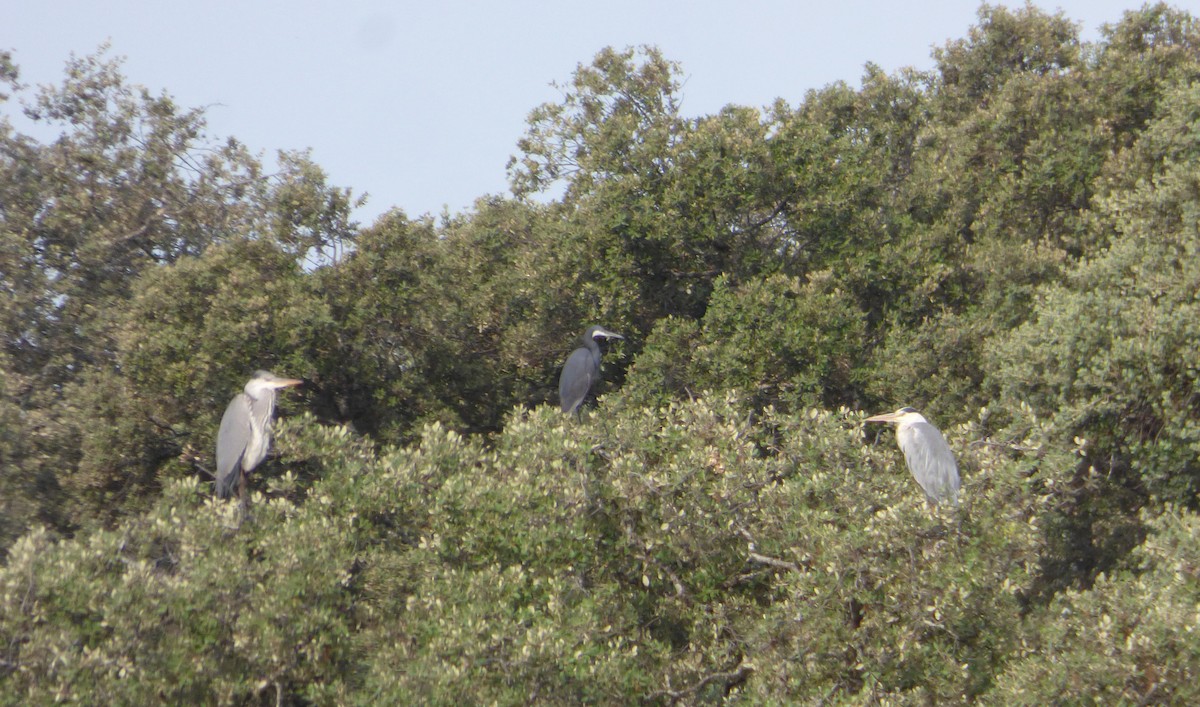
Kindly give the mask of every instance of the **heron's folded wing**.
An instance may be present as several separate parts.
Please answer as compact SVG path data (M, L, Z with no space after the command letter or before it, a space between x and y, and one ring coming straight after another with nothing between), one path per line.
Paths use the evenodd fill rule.
M242 393L233 398L226 409L217 436L217 456L216 489L219 497L226 498L230 496L240 468L241 461L251 436L251 402L246 394Z

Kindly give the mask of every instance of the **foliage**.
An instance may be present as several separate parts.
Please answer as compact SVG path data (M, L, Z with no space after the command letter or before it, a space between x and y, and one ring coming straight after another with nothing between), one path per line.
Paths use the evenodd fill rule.
M29 90L11 53L0 53L0 101L59 133L43 144L0 118L0 439L0 703L604 703L1195 702L1196 496L1200 490L1197 376L1200 203L1200 26L1191 15L1158 3L1128 12L1089 44L1063 15L985 5L966 35L935 50L933 71L865 69L859 87L838 83L760 108L728 106L708 116L682 114L683 69L652 47L602 50L561 85L562 99L534 108L509 170L513 196L481 198L470 210L436 219L393 211L360 228L351 190L333 185L305 151L281 151L270 168L234 140L208 137L202 113L127 82L106 52L69 60L62 85ZM211 499L213 438L223 406L257 367L306 380L281 398L274 455L252 473L249 509ZM927 508L888 432L863 426L864 413L917 406L947 434L964 480L960 507ZM627 335L606 355L597 408L566 418L553 405L558 369L581 330L595 322Z
M346 615L351 570L342 519L327 517L316 502L300 509L284 501L259 498L253 521L237 527L235 505L215 505L194 479L170 485L158 508L136 521L90 535L86 541L55 546L44 530L26 536L13 547L5 575L3 633L7 640L5 702L44 703L56 700L96 703L130 703L192 701L240 701L268 690L309 692L327 680L334 685L350 629Z
M1197 223L1195 212L1196 174L1200 153L1195 149L1196 89L1192 85L1168 94L1161 123L1151 125L1126 159L1136 160L1147 151L1165 153L1155 179L1099 201L1094 213L1097 230L1110 234L1111 246L1081 262L1064 282L1043 289L1031 320L1000 338L991 358L992 379L1005 405L1028 404L1052 422L1058 444L1073 440L1082 447L1071 504L1083 509L1062 520L1074 543L1087 549L1073 552L1072 564L1088 573L1106 569L1140 537L1132 527L1131 513L1146 497L1177 503L1193 504L1197 488L1196 370L1189 362L1200 338L1195 322Z
M974 472L966 490L976 495L962 517L928 518L919 494L890 446L865 446L858 415L811 410L790 418L773 414L755 425L734 400L698 401L658 410L630 410L609 421L596 416L581 426L548 406L514 415L488 447L434 424L416 445L375 451L343 428L322 427L311 416L281 422L279 445L287 467L308 467L319 479L304 493L289 488L290 471L239 525L237 505L214 502L194 478L170 483L154 509L111 530L55 545L43 531L18 542L3 574L6 693L22 701L169 701L209 695L235 703L263 695L362 699L620 701L629 696L653 700L747 690L765 699L795 699L817 688L855 694L869 672L879 689L904 692L918 676L939 680L938 694L962 694L989 674L963 675L946 651L990 665L1016 634L1021 595L1037 556L1036 501L1002 455L988 450L963 455ZM844 652L818 649L841 635L863 647L888 645L896 631L915 654L861 656L857 668ZM813 671L797 683L796 661Z
M718 388L741 391L758 406L776 405L784 410L837 401L853 388L857 344L863 339L864 327L862 314L828 272L814 273L803 284L796 279L780 275L751 280L734 290L725 278L718 278L699 330L670 328L651 336L642 357L650 365L639 365L627 382L625 395L641 402L668 399L685 393ZM672 337L687 337L683 346Z
M1194 702L1200 696L1195 678L1199 670L1195 606L1200 595L1197 569L1200 565L1200 524L1195 514L1169 506L1162 515L1148 520L1152 533L1132 554L1133 570L1099 577L1091 592L1067 591L1056 598L1036 624L1038 630L1020 646L1021 659L1013 661L999 678L992 700L998 703L1068 700L1084 694L1097 701L1179 704Z
M340 249L351 235L348 223L349 192L325 186L323 172L300 154L283 155L279 174L272 175L234 139L216 144L205 135L203 112L178 108L169 96L128 84L120 74L120 62L101 54L67 62L64 84L40 88L26 103L27 117L62 131L54 141L44 145L12 131L5 120L0 153L0 190L4 194L0 232L0 275L10 295L0 313L0 330L5 352L5 403L21 411L12 434L22 439L23 452L3 467L4 484L22 494L23 525L35 518L67 531L145 507L161 486L162 465L171 461L187 443L208 448L211 428L203 418L197 430L189 414L202 406L207 416L247 372L277 356L257 335L258 323L243 321L247 312L269 303L250 296L260 277L247 271L245 280L192 281L171 274L194 271L188 262L212 260L230 243L249 239L292 255L275 264L298 274L295 258L311 250ZM192 356L236 335L243 335L235 361ZM158 328L158 312L173 308L177 326ZM213 364L237 366L219 374L219 388L208 379ZM276 353L299 342L279 339ZM209 294L229 310L212 309ZM324 216L299 218L301 212Z

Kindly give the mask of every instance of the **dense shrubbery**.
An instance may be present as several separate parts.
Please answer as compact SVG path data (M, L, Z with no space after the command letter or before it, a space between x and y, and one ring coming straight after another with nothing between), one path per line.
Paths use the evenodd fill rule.
M393 212L362 229L348 219L353 200L302 154L284 153L273 177L237 144L205 137L202 115L123 82L117 63L98 57L75 61L63 86L40 90L29 110L64 129L61 140L41 145L0 122L0 273L10 295L0 312L0 701L7 704L290 703L962 702L1196 702L1200 568L1198 377L1200 258L1200 27L1191 16L1158 4L1127 14L1091 46L1063 16L985 7L967 37L937 50L935 71L886 74L869 65L860 88L837 84L761 112L739 106L694 119L678 113L677 67L651 48L603 52L577 71L561 103L536 108L511 170L515 199L491 198L440 222ZM225 401L257 367L305 377L308 385L282 399L276 456L256 472L250 517L211 499L212 439ZM916 404L942 425L963 471L962 507L928 509L888 435L862 427L864 411ZM607 358L599 410L576 421L551 407L557 366L581 328L594 320L629 335ZM1 55L0 80L20 92L15 63ZM561 185L558 199L527 199Z
M514 414L488 446L433 424L410 448L373 450L343 428L323 427L310 416L281 422L279 445L285 467L308 467L319 479L294 501L295 475L274 479L267 494L256 496L251 518L239 524L235 506L214 502L195 479L170 482L154 510L86 540L56 544L41 530L15 544L4 576L2 636L22 638L8 652L10 694L39 702L59 697L110 702L179 701L212 694L236 701L279 690L313 699L522 701L533 696L563 702L735 691L772 700L816 695L833 687L951 696L979 693L1020 635L1021 609L1035 576L1040 539L1036 519L1045 504L1001 449L961 449L969 499L962 511L931 518L889 446L865 444L858 414L808 410L788 417L769 412L758 420L736 400L711 400L573 421L547 406Z

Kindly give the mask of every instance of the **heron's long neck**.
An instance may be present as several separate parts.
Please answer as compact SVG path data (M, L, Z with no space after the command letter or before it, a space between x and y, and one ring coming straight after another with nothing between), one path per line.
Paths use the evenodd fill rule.
M274 391L266 391L256 398L252 396L253 400L252 408L254 419L256 426L265 431L270 430L275 404L275 396Z

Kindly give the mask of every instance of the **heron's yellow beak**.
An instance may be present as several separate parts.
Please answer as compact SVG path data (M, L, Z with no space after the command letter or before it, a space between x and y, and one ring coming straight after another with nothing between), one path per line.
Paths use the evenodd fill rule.
M886 413L873 416L865 419L864 422L873 422L886 423L895 421L900 415L900 413L893 412L891 413Z

